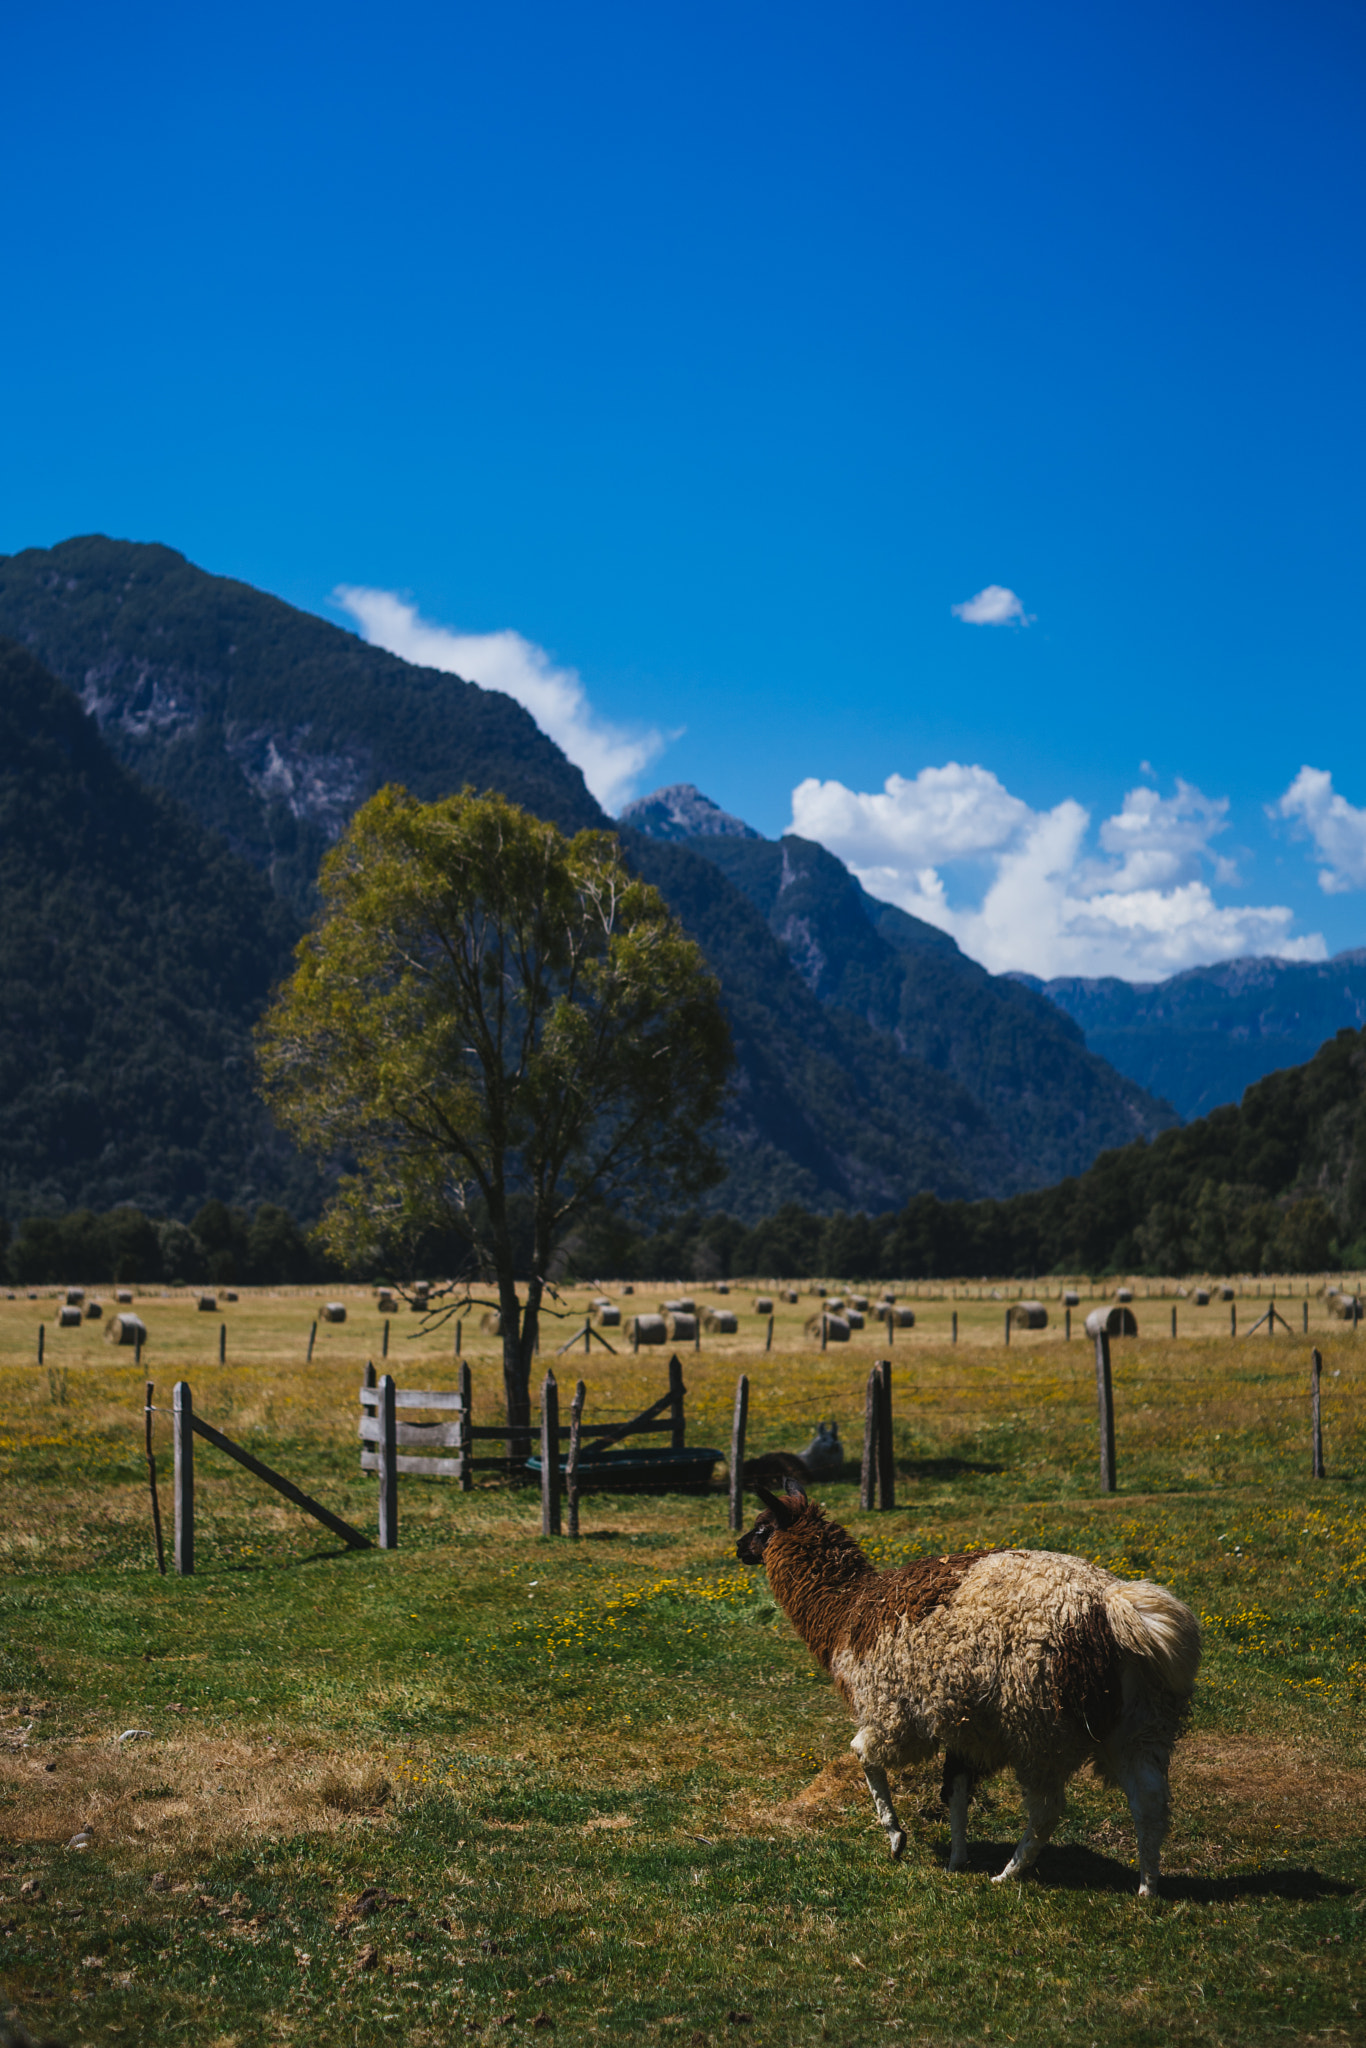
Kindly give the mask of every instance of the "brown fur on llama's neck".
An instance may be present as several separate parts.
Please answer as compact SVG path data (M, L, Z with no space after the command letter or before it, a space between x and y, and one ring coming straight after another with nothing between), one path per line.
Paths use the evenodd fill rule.
M827 1521L819 1505L807 1501L787 1528L775 1528L764 1547L763 1560L773 1595L811 1651L828 1671L834 1652L848 1636L851 1605L863 1585L879 1576L855 1539L839 1525Z

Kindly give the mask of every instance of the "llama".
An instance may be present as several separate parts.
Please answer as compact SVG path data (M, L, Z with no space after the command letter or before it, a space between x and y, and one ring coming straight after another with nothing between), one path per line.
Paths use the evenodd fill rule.
M819 1422L810 1443L799 1453L781 1450L763 1453L745 1462L742 1475L746 1486L754 1489L780 1485L791 1479L823 1478L838 1474L843 1466L845 1454L839 1435L837 1420Z
M775 1599L838 1688L858 1725L852 1743L895 1860L906 1843L892 1801L886 1770L945 1753L942 1799L950 1811L952 1872L967 1868L967 1810L975 1783L1010 1766L1025 1798L1026 1828L997 1883L1027 1872L1063 1816L1066 1782L1086 1761L1128 1798L1137 1836L1141 1898L1154 1894L1170 1809L1168 1759L1187 1712L1201 1654L1197 1619L1171 1592L1150 1582L1126 1582L1080 1558L1052 1552L1000 1549L930 1558L884 1573L876 1572L854 1539L790 1481L783 1497L759 1490L765 1509L736 1549L743 1563L764 1564Z

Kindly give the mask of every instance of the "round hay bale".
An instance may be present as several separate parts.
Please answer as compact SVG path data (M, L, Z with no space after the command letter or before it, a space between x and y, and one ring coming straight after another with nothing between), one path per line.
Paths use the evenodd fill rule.
M685 1296L664 1301L659 1304L659 1313L666 1315L696 1315L696 1306L693 1298Z
M130 1305L134 1298L132 1289L121 1288L116 1291L116 1303L123 1305Z
M58 1323L58 1328L79 1328L83 1321L83 1315L80 1307L73 1304L63 1305L59 1308Z
M760 1295L755 1298L753 1308L755 1314L766 1316L773 1314L774 1310L774 1301L772 1296Z
M665 1318L661 1315L636 1315L632 1321L632 1335L635 1342L641 1345L661 1345L666 1342L668 1334Z
M797 1290L791 1288L780 1290L779 1299L787 1305L796 1305L799 1299L799 1295Z
M1219 1290L1219 1299L1224 1302L1233 1302L1236 1298L1236 1290L1231 1285L1225 1284Z
M626 1296L632 1296L635 1291L633 1283L625 1283L621 1290L622 1294Z
M225 1302L230 1304L237 1303L239 1298L237 1290L227 1290L223 1297Z
M104 1313L102 1304L97 1300L92 1299L85 1305L84 1316L86 1320L100 1320Z
M851 1330L863 1329L865 1323L865 1317L863 1312L854 1307L847 1307L844 1312L844 1318L847 1322Z
M724 1281L720 1281L715 1284L714 1291L719 1295L727 1297L730 1291L729 1283Z
M738 1320L735 1312L729 1309L708 1308L703 1315L704 1327L712 1334L736 1334L738 1329Z
M1062 1302L1065 1307L1074 1308L1080 1305L1080 1295L1076 1290L1068 1289L1063 1292Z
M217 1312L218 1304L216 1294L200 1294L197 1305L198 1311L203 1312Z
M1327 1303L1329 1314L1338 1319L1349 1321L1361 1318L1361 1304L1358 1296L1336 1292L1328 1296Z
M1211 1298L1209 1289L1199 1287L1194 1290L1192 1299L1195 1306L1205 1306L1209 1304Z
M806 1336L820 1342L823 1324L827 1343L839 1343L848 1341L850 1333L849 1323L844 1317L818 1311L808 1319L805 1328Z
M80 1287L70 1287L65 1290L65 1304L69 1306L80 1306L85 1300L85 1290Z
M399 1312L398 1300L392 1292L382 1289L377 1296L377 1310L380 1314L391 1316Z
M823 1285L812 1285L808 1291L813 1298L824 1300L827 1295L827 1288Z
M824 1303L826 1314L844 1316L846 1305L843 1297L828 1297Z
M1109 1306L1099 1306L1087 1315L1085 1325L1087 1334L1094 1337L1103 1333L1113 1337L1137 1336L1138 1326L1132 1311L1127 1305L1117 1303Z
M852 1294L848 1297L849 1307L861 1313L866 1314L869 1305L867 1296L860 1294Z
M1121 1303L1130 1303L1133 1299L1133 1289L1127 1286L1119 1286L1115 1292L1115 1300Z
M146 1326L136 1314L122 1313L112 1317L105 1329L105 1341L122 1346L135 1346L140 1341L145 1344L147 1337Z
M670 1312L667 1317L668 1340L675 1342L686 1340L691 1341L695 1339L698 1333L698 1319L695 1314L684 1312Z
M488 1309L481 1314L479 1326L481 1331L487 1334L498 1336L502 1334L502 1320L500 1311Z
M875 1312L877 1319L887 1324L889 1328L914 1328L916 1319L913 1309L888 1302L881 1302Z
M612 1328L620 1327L621 1320L621 1310L614 1304L606 1303L593 1310L593 1318L601 1327Z
M1010 1321L1014 1327L1024 1329L1044 1329L1048 1327L1049 1318L1047 1309L1043 1303L1035 1300L1019 1301L1013 1305L1009 1312Z
M322 1310L322 1320L331 1324L338 1324L345 1323L347 1318L347 1309L344 1303L336 1301L331 1301L324 1304Z
M889 1288L885 1288L879 1298L880 1302L890 1305L896 1303L897 1297L894 1291Z

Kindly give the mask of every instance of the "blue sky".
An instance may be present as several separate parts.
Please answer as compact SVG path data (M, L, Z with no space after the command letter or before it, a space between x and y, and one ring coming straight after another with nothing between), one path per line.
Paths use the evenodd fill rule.
M609 798L688 779L769 833L796 821L994 966L1149 975L1222 954L1366 942L1366 717L1363 713L1363 16L1350 5L720 6L67 6L58 1L7 21L0 550L96 530L150 540L527 695ZM1019 598L1013 621L976 625L951 610L994 586Z

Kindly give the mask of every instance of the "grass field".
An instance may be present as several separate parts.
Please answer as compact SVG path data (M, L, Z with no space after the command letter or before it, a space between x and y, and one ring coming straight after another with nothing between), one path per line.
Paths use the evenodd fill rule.
M949 1879L936 1773L906 1774L900 1802L912 1841L893 1867L849 1756L847 1716L727 1534L724 1498L585 1496L582 1543L543 1541L531 1490L400 1481L400 1550L345 1553L325 1531L203 1444L197 1456L199 1569L192 1580L156 1575L142 1449L142 1379L191 1381L197 1411L369 1532L376 1487L358 1473L357 1388L382 1336L372 1297L344 1288L348 1323L322 1326L304 1363L317 1294L251 1293L211 1317L187 1294L138 1299L150 1332L142 1374L91 1325L57 1332L53 1299L0 1301L0 1985L33 2032L70 2043L426 2043L515 2035L671 2042L1228 2042L1366 2040L1366 1734L1366 1461L1359 1338L1311 1302L1312 1327L1231 1340L1226 1305L1172 1308L1136 1287L1140 1339L1114 1345L1119 1494L1099 1497L1091 1348L1051 1329L1002 1341L1003 1300L928 1289L893 1345L899 1507L860 1515L854 1469L819 1493L883 1561L1007 1541L1080 1551L1121 1572L1164 1580L1201 1613L1207 1649L1189 1735L1178 1749L1163 1899L1139 1903L1128 1818L1118 1794L1078 1780L1066 1822L1024 1886L992 1887L1019 1817L1013 1783L995 1781L973 1806L973 1871ZM867 1368L888 1344L880 1329L821 1354L801 1332L812 1300L781 1310L770 1354L749 1293L734 1290L742 1334L682 1350L691 1441L726 1446L736 1371L751 1375L750 1449L799 1446L822 1415L857 1449ZM668 1351L610 1356L561 1360L562 1400L582 1372L592 1415L626 1414L663 1391ZM402 1385L454 1386L451 1331L423 1340L409 1314L393 1320L389 1363ZM1309 1344L1323 1351L1327 1481L1309 1480ZM478 1420L499 1418L497 1344L469 1333ZM169 1430L160 1411L156 1437L169 1522ZM1244 1328L1266 1304L1238 1302Z

